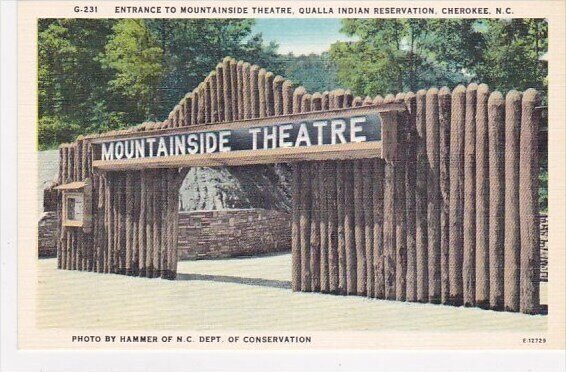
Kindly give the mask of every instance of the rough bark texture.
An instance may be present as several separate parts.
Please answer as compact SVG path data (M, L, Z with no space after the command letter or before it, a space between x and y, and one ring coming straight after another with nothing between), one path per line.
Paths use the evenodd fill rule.
M537 222L538 212L538 173L539 169L538 158L538 134L540 118L540 113L536 108L539 104L540 98L536 90L530 89L523 94L522 107L521 134L520 139L521 146L520 161L520 185L519 196L520 200L521 236L520 303L520 312L531 314L539 312L539 272L540 268L539 233L539 226Z
M490 255L489 259L490 275L490 307L495 310L503 310L503 295L504 287L503 283L504 259L503 261L505 228L504 221L505 184L504 161L504 156L501 152L505 144L505 116L504 98L501 93L496 91L490 95L488 103L489 133L489 145L490 159L489 168L490 190L489 247Z
M438 91L435 87L428 90L426 97L426 139L427 163L428 167L427 172L427 190L428 256L429 302L434 303L439 303L441 296L441 269L440 204L440 194L439 149L440 151L439 140L440 131L439 124L439 116Z
M383 97L354 97L349 89L310 94L286 80L254 65L227 57L190 93L184 96L163 123L146 123L111 134L121 134L278 115L397 102L405 103L407 112L393 115L399 120L396 126L383 126L384 159L348 160L298 163L293 166L292 194L272 187L263 188L276 191L270 201L292 196L292 214L292 289L362 295L379 298L473 306L528 313L539 313L538 156L539 97L536 91L508 92L506 102L499 91L488 95L487 85L457 86L452 93L446 88ZM62 269L91 271L172 279L176 277L179 189L189 169L153 169L122 172L93 171L91 139L105 134L78 138L76 142L60 146L57 184L87 180L92 186L92 228L63 227L62 192L53 199L58 211L57 266ZM257 166L252 173L235 170L205 170L253 183L266 174ZM262 200L269 196L258 186L256 193ZM284 181L284 172L273 166L273 172ZM192 170L190 178L199 181L194 175L203 170Z
M505 310L510 311L518 311L520 300L519 294L520 290L520 249L521 245L520 232L519 201L519 171L520 149L521 99L521 94L516 91L511 91L507 94L505 106L505 226L504 249L504 302Z
M450 177L450 212L449 216L450 222L449 249L449 296L448 303L455 305L461 305L463 300L462 262L463 246L463 203L464 181L464 151L465 111L465 87L459 86L454 89L452 96L451 116Z
M450 227L449 222L450 200L450 147L451 95L450 90L444 86L439 92L439 121L440 131L439 136L440 148L439 153L440 199L440 230L441 278L441 303L446 304L449 298L449 239Z
M471 84L467 87L466 96L464 163L464 208L463 231L463 302L464 306L475 306L475 254L476 238L475 225L476 219L475 215L476 201L475 180L476 166L475 162L476 154L475 144L476 146L476 125L475 121L477 88L477 84Z
M477 95L476 122L476 306L484 308L489 308L489 197L489 158L488 125L488 103L489 89L487 85L483 84L478 86Z

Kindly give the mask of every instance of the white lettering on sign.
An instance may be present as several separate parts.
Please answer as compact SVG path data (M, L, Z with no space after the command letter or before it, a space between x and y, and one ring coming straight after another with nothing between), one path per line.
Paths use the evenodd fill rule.
M363 131L363 127L360 125L365 122L366 118L364 117L355 117L350 120L351 128L350 133L351 137L350 141L353 142L362 142L366 141L366 137L362 135L358 136L357 133L361 133Z
M166 134L157 136L117 140L101 143L98 158L103 161L143 158L163 157L249 150L270 150L280 148L296 148L316 146L337 145L381 140L381 120L377 114L369 114L349 117L338 117L325 120L303 121L229 130L207 131L202 132Z

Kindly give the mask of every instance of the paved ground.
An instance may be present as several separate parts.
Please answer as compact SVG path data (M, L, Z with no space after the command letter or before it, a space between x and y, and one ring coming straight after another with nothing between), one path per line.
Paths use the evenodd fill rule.
M412 331L416 330L439 331L493 331L497 330L538 331L546 329L546 317L434 305L408 303L310 293L293 293L290 289L290 254L242 259L179 262L179 280L170 281L60 270L56 270L56 259L39 260L38 327L72 328L212 330L350 330Z

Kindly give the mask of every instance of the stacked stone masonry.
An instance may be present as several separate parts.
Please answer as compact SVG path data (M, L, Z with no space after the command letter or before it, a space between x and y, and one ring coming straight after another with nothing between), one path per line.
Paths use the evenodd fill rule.
M240 210L228 210L179 212L179 239L178 243L179 259L206 259L223 258L289 251L291 243L290 226L290 215L280 211L257 209L244 209ZM38 257L43 258L56 257L57 221L56 212L44 212L39 221ZM540 230L541 265L540 278L541 282L548 282L548 215L539 216Z
M40 218L38 224L38 255L40 258L47 257L56 257L57 253L57 216L56 212L50 211L52 212L44 212Z
M237 209L233 210L219 210L180 212L179 218L178 259L206 259L225 258L241 256L249 256L277 252L290 251L291 245L291 239L290 214L274 210L254 209Z

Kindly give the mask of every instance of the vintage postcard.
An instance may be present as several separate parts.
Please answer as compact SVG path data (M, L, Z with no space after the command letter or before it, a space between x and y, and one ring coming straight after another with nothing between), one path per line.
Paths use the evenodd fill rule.
M539 350L565 349L564 154L565 149L564 1L442 2L325 2L25 1L17 4L18 58L17 342L19 350L382 350L386 349Z

